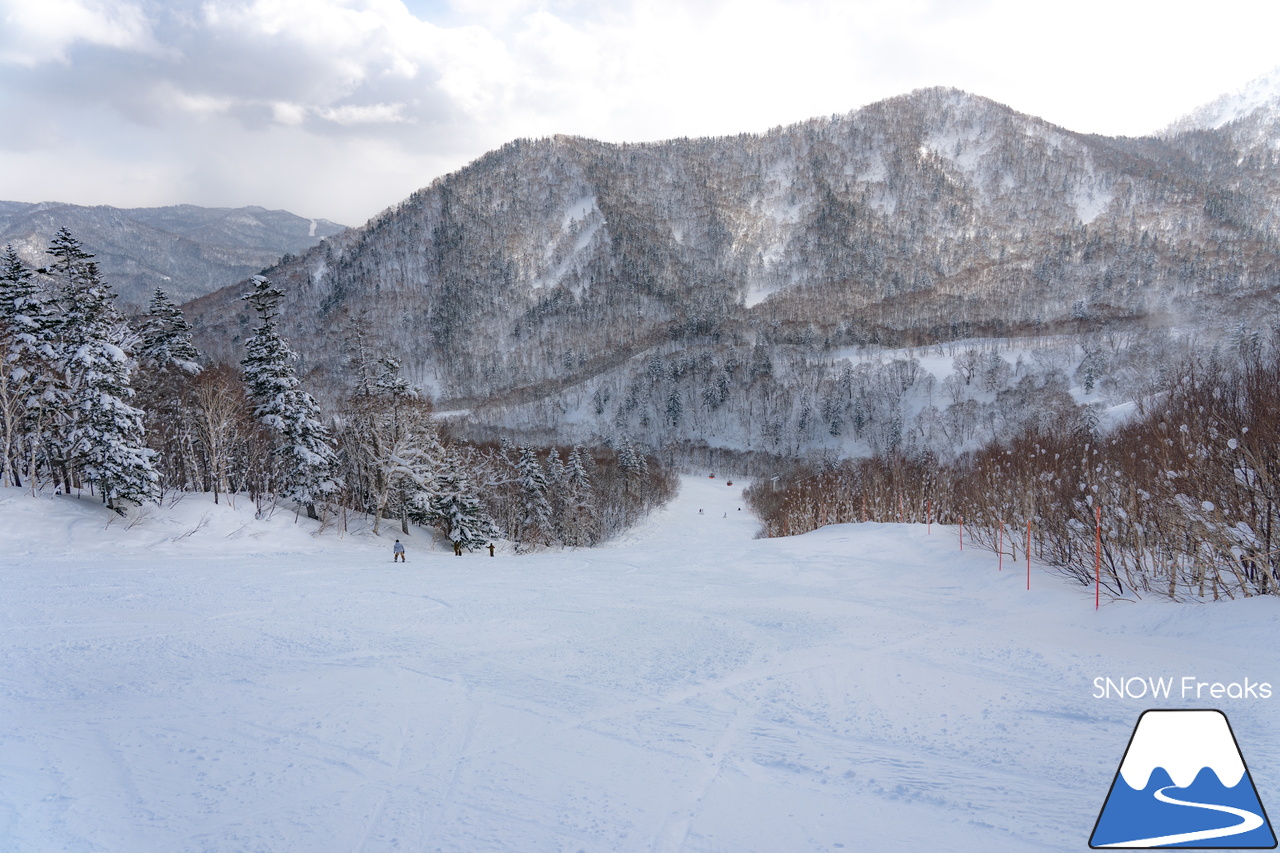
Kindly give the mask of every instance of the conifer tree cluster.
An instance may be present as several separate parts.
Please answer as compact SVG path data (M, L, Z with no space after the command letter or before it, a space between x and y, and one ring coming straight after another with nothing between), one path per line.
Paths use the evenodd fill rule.
M155 453L144 442L143 412L129 403L135 395L132 383L138 337L114 307L114 294L101 277L92 257L64 227L49 245L50 265L37 271L27 268L10 245L0 260L0 309L4 354L3 396L4 484L34 486L45 479L68 491L87 488L113 508L122 508L122 502L142 502L157 497L159 476L153 463Z
M429 491L422 494L415 508L415 516L421 523L437 528L454 547L456 552L465 549L469 551L486 545L501 534L481 499L478 491L454 451L446 455L446 464L441 465Z
M500 530L523 551L553 546L591 546L629 527L650 510L665 503L676 493L675 475L623 437L614 448L603 447L590 450L578 445L569 449L514 446L507 442L477 447L473 462L486 508Z
M48 247L49 265L32 270L10 246L0 258L0 477L2 485L93 494L123 514L129 505L158 500L167 492L212 491L215 501L246 494L262 511L282 500L315 518L332 519L342 509L368 513L375 533L390 519L407 535L412 523L433 529L461 553L506 537L522 551L554 545L589 546L618 531L675 492L672 477L625 440L618 453L574 447L569 451L483 446L450 440L431 416L431 402L404 378L398 360L372 352L360 321L349 330L348 389L326 415L297 373L298 357L280 331L281 290L263 275L255 276L243 298L258 316L239 365L203 363L192 342L192 328L165 292L157 289L144 316L131 325L114 306L114 295L88 253L65 228Z

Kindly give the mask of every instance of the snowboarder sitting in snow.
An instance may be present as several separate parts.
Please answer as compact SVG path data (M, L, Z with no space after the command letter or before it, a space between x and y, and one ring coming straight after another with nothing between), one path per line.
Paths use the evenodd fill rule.
M405 547L397 538L393 547L393 562L397 561L402 562L406 562Z

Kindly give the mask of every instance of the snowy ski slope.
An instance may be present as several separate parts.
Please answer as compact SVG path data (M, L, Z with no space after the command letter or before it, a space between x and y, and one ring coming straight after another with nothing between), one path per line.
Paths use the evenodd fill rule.
M1275 699L1094 698L1096 677L1193 677L1205 682L1280 681L1275 650L1280 600L1256 599L1207 606L1120 602L1093 610L1093 594L1037 567L1026 592L1024 568L971 547L960 553L954 530L913 525L844 525L785 540L759 540L737 483L686 477L679 498L621 541L592 550L456 558L412 537L407 566L390 562L394 532L318 536L287 512L256 522L246 501L235 510L192 495L129 529L91 500L0 494L0 851L271 851L477 851L618 853L622 851L1083 851L1139 713L1149 707L1219 707L1230 717L1263 803L1280 812L1280 732Z

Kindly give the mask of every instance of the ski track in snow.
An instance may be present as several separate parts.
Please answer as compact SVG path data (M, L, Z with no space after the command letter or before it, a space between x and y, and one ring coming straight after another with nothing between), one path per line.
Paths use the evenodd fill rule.
M1277 679L1255 653L1273 643L1280 602L1256 599L1204 607L1145 602L1093 609L1091 593L1037 567L1028 593L1022 570L997 572L990 551L957 549L954 530L918 525L843 525L788 539L758 540L738 482L687 477L675 502L606 547L520 556L432 552L421 533L409 539L409 565L390 563L390 541L400 534L314 537L287 512L256 522L247 501L235 511L192 495L130 529L90 501L0 495L0 619L0 851L580 851L584 852L910 850L987 851L1082 850L1144 701L1094 700L1092 678L1109 675L1194 675L1202 680ZM1268 701L1228 705L1264 802L1277 793L1280 747Z

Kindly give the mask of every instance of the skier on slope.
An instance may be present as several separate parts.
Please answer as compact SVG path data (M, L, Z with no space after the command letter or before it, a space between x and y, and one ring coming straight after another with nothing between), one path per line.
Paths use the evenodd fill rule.
M404 545L397 538L393 547L393 562L406 562L405 549Z

